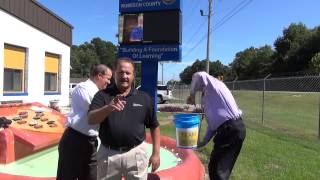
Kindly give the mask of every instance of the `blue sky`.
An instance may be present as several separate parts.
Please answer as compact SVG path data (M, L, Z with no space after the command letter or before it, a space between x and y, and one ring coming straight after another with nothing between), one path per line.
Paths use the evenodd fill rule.
M212 28L215 30L212 32L210 60L220 60L223 64L227 65L233 61L236 53L252 46L257 47L264 46L265 44L272 45L276 38L282 35L283 29L289 26L290 23L304 23L309 29L320 25L320 0L213 0L213 5ZM95 37L99 37L106 41L110 41L117 45L116 34L118 30L118 0L37 0L42 4L49 9L68 22L73 25L73 44L78 45L90 40ZM182 0L183 26L182 63L164 63L164 82L173 79L179 79L179 75L185 67L192 64L195 59L206 59L206 39L203 39L207 32L207 18L200 16L199 10L203 9L206 14L208 10L208 0ZM240 4L243 5L248 4L225 23L222 19L235 8ZM159 64L159 71L158 80L162 81L161 68ZM219 25L218 22L224 22L224 25Z

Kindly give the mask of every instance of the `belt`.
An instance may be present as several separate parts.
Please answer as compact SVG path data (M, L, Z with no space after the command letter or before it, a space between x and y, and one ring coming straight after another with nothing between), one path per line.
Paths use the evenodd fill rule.
M233 122L237 121L242 120L242 119L241 115L240 117L233 119L229 119L222 124L217 128L217 133L219 133L224 129L230 124Z
M140 144L131 146L120 146L122 147L112 146L104 145L106 148L112 150L121 152L121 153L130 151L132 149L140 145L141 143Z
M122 152L127 152L134 148L136 146L130 147L124 147L126 146L120 147L113 147L109 146L108 149L109 149Z
M67 132L67 130L71 133L76 135L82 138L90 140L90 141L97 140L97 136L89 136L82 133L70 127L69 126L66 130Z

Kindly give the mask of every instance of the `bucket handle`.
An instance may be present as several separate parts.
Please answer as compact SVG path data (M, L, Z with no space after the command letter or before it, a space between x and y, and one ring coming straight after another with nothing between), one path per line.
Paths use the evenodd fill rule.
M201 114L199 126L198 131L198 135L197 146L200 142L200 135L202 122L204 118L205 114L204 113L202 105L201 108L202 113L199 114Z

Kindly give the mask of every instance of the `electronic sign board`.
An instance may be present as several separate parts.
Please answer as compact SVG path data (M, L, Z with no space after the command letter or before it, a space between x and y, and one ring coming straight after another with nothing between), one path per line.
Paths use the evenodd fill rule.
M172 11L162 12L156 11L158 12L149 12L133 14L121 14L119 17L119 27L118 38L119 44L181 44L181 15L180 11Z

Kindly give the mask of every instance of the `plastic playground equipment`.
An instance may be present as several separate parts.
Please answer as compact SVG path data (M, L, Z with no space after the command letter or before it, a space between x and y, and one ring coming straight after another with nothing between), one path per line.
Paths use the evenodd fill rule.
M0 179L11 180L55 180L58 158L57 145L63 133L63 126L66 119L64 115L39 103L32 103L28 104L0 105L0 117L5 117L0 120ZM204 168L197 156L192 150L176 148L176 141L170 138L161 136L161 165L157 173L148 173L148 179L152 180L159 179L182 179L186 180L190 179L204 179ZM147 133L147 142L151 141L150 135ZM34 121L37 121L38 126L35 126ZM148 150L151 153L151 144ZM27 121L22 123L18 121ZM24 117L19 119L18 117Z

